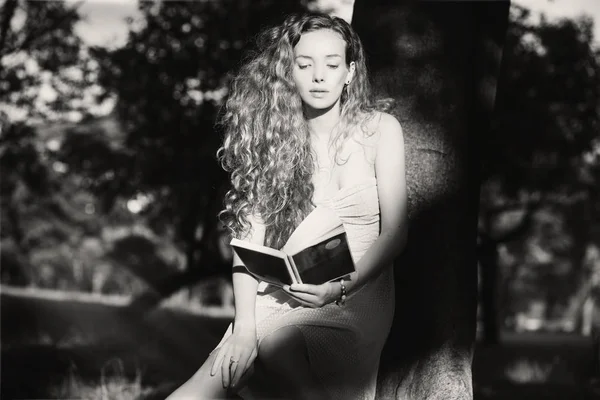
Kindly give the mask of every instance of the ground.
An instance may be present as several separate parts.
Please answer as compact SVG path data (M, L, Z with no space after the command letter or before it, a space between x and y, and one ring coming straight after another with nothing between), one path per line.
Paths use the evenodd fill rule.
M231 311L206 310L192 311L171 307L163 307L143 315L129 312L122 301L96 301L88 299L55 298L1 290L2 328L2 399L43 398L76 398L87 399L108 398L118 400L141 399L161 399L197 368L220 338L231 318ZM586 337L562 334L504 334L499 346L477 346L473 366L475 400L559 399L563 400L600 399L600 380L594 380L591 340Z

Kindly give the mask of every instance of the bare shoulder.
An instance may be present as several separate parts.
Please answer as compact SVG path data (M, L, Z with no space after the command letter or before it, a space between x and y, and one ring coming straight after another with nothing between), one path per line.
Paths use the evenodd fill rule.
M350 153L362 150L365 158L372 165L377 158L377 154L382 152L381 149L391 145L396 152L398 149L398 145L403 143L403 136L402 129L398 120L392 114L376 111L362 116L362 122L358 125L354 135L354 140L346 146L346 152Z
M399 146L403 146L404 140L403 131L400 123L396 117L389 113L377 111L372 114L369 118L368 128L371 133L369 140L372 147L376 150L376 154L391 148L397 150Z
M391 140L396 141L403 138L403 133L402 128L400 123L396 117L388 113L384 112L378 112L376 119L378 121L378 125L377 130L379 134L379 142L385 142Z
M402 129L398 119L391 114L380 111L374 111L361 117L362 122L359 125L360 129L356 130L361 133L359 136L366 140L372 144L377 143L382 133L385 134L391 131L392 136L402 134Z

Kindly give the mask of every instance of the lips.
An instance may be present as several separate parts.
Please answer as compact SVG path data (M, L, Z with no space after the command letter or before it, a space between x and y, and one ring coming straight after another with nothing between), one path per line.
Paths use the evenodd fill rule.
M309 91L312 93L328 93L328 90L322 89L313 89Z

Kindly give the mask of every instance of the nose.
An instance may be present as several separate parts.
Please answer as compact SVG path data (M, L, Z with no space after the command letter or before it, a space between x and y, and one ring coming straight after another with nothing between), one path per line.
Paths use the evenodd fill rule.
M324 80L324 75L323 68L319 66L315 66L315 67L313 70L313 81L316 82L323 82Z

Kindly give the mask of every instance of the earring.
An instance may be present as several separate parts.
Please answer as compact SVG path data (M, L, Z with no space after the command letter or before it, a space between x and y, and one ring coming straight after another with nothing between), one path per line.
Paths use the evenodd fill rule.
M344 83L347 85L349 85L351 81L349 80L348 80Z

